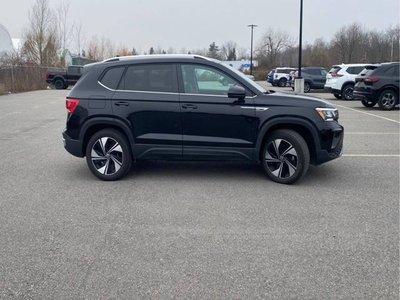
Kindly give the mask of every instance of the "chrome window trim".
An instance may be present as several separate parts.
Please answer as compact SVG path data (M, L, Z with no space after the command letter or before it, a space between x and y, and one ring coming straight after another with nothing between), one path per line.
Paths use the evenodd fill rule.
M228 97L228 95L208 94L201 94L185 93L165 92L146 91L138 90L128 90L112 89L103 84L99 81L97 81L99 85L110 91L117 92L121 92L138 93L142 93L161 94L180 95L197 96L217 97L221 97L226 98ZM253 95L255 96L247 96L244 98L248 99L251 99L256 97L258 95Z

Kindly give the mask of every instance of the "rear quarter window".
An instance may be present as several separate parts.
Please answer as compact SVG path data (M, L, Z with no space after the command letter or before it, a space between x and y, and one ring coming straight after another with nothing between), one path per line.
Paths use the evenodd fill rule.
M116 68L111 68L106 70L100 81L103 85L111 89L117 89L119 81L120 81L122 75L125 68L126 67L114 67Z
M332 67L329 71L329 73L333 74L331 73L336 73L340 71L341 69L341 67L337 66Z

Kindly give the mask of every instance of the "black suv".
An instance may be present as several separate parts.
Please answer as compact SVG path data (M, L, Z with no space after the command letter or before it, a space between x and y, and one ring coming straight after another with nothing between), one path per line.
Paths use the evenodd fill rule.
M343 142L343 128L338 122L338 111L329 103L316 98L268 92L238 71L215 60L193 55L153 55L115 58L86 66L81 78L67 96L66 103L68 112L66 126L63 136L65 149L73 155L86 158L90 170L99 178L105 180L115 180L121 178L130 170L132 162L138 160L240 160L261 161L267 176L278 183L294 183L305 174L310 164L320 164L340 156Z
M354 95L356 99L360 99L363 105L367 107L373 107L378 103L381 110L391 110L395 108L395 106L399 104L399 76L400 63L396 63L387 63L367 66L355 79L356 82L354 90Z
M302 74L302 78L304 78L304 92L307 93L311 91L311 89L324 89L324 87L326 80L326 76L328 72L325 68L319 67L303 67L301 70ZM294 79L291 83L291 86L294 91ZM298 77L298 72L296 72L294 77Z

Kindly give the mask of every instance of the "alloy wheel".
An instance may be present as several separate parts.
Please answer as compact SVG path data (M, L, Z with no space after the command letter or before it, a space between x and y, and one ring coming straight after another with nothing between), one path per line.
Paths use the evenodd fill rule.
M114 139L110 137L101 137L94 143L91 149L91 156L90 158L93 165L98 172L103 175L112 175L118 172L123 164L123 151L121 145Z
M392 92L387 92L382 96L381 100L382 106L386 107L390 107L390 108L394 106L395 104L395 97Z
M298 155L293 145L286 140L282 139L273 139L268 145L265 153L265 157L266 165L269 170L272 174L278 178L285 178L293 176L297 169L298 165Z

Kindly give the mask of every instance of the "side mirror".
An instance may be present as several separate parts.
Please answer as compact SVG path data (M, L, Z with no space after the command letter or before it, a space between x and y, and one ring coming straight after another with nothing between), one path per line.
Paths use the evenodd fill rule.
M230 87L228 91L228 97L231 98L242 100L244 99L246 95L246 93L245 89L241 86L234 85Z

